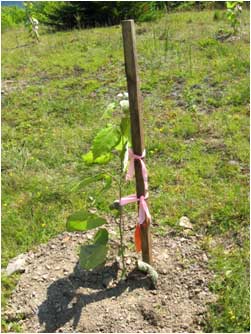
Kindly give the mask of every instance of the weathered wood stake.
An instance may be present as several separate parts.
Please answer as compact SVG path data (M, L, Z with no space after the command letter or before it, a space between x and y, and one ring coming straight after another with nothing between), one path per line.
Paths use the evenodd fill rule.
M124 47L125 67L127 79L127 83L129 98L130 112L131 126L132 144L134 153L141 156L144 150L144 138L142 122L142 100L139 81L136 47L135 29L133 20L124 20L122 23L123 43ZM152 264L152 249L150 229L150 223L147 219L141 226L142 254L143 261ZM136 187L137 197L144 196L146 195L146 191L142 174L141 164L139 160L135 160L135 167Z

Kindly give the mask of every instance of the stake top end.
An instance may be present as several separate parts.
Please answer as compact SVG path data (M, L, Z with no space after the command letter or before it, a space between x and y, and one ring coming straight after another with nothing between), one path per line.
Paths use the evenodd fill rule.
M123 20L120 22L125 23L134 23L134 20L133 19L129 19L127 20Z

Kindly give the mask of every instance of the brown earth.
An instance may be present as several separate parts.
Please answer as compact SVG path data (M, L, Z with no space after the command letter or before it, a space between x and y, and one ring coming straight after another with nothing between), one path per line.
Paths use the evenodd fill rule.
M154 289L149 277L137 270L135 265L137 254L127 249L126 260L129 274L125 280L120 280L121 265L113 254L117 248L116 242L112 239L110 257L105 267L89 272L78 268L78 246L92 237L89 233L64 233L51 240L46 244L41 245L35 250L28 253L28 259L26 269L21 278L9 301L5 314L10 321L18 321L22 326L24 332L103 332L107 333L140 332L203 332L208 304L216 298L209 292L208 285L213 274L208 270L208 259L206 253L199 247L201 237L197 235L178 234L170 232L163 236L153 235L153 246L154 266L159 275L157 289ZM133 230L127 233L132 238Z

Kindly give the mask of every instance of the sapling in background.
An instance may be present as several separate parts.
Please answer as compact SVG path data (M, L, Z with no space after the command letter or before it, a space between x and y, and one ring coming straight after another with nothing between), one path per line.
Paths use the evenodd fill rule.
M24 2L26 17L26 25L28 29L30 37L34 40L38 42L39 42L39 35L38 31L39 27L39 23L38 20L34 17L33 12L33 5L31 2L27 1L25 2Z
M243 1L229 1L227 2L226 3L227 9L227 13L226 14L232 28L233 28L233 33L236 35L238 33L240 26L241 22L240 21L240 16L242 12L242 7Z

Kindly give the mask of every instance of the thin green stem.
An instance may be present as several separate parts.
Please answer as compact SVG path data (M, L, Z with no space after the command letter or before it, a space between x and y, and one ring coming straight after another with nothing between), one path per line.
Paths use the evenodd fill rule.
M122 267L123 265L122 277L125 275L126 271L125 259L124 250L124 228L123 213L123 209L124 208L120 207L119 225L120 243L120 251L122 259ZM121 200L122 196L122 192L123 174L123 158L121 154L120 165L120 170L119 189L119 197ZM122 147L124 147L123 136L122 138Z

